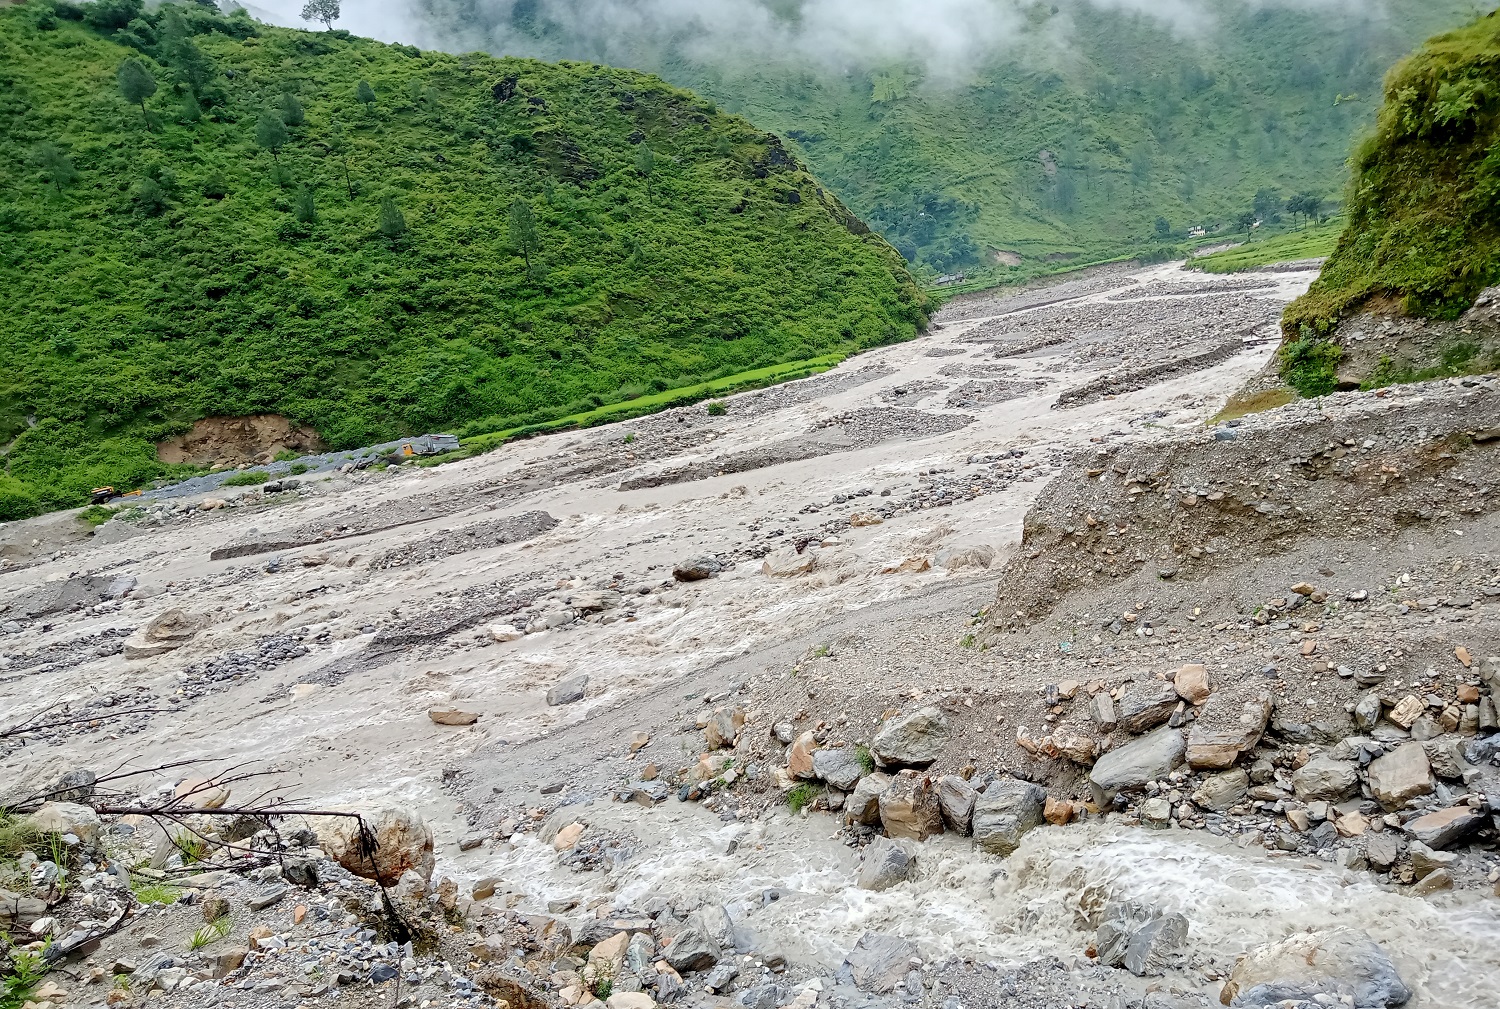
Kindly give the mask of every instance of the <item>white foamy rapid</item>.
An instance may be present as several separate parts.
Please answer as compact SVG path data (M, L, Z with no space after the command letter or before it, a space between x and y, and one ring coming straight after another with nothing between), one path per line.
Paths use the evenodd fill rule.
M1068 961L1078 959L1093 935L1086 918L1110 900L1138 899L1188 916L1191 948L1227 960L1257 944L1309 929L1348 926L1364 930L1387 950L1416 994L1411 1006L1450 1009L1491 1005L1500 984L1500 903L1470 892L1415 898L1378 884L1370 874L1344 872L1314 860L1269 856L1204 833L1158 832L1097 824L1035 829L1008 860L982 854L967 840L942 836L922 846L919 878L878 894L855 887L858 854L832 838L832 819L779 814L752 824L724 824L696 807L676 806L648 810L633 804L607 805L603 801L579 808L579 817L594 830L621 831L639 839L630 857L602 872L576 873L560 866L552 847L527 839L468 870L501 877L523 907L541 910L549 899L609 895L616 909L638 908L646 897L662 897L675 904L722 903L737 926L770 938L794 960L833 969L866 930L909 937L928 958L955 955L1010 962L1054 955ZM763 904L762 892L779 889L781 898ZM733 854L723 854L734 836L740 840Z

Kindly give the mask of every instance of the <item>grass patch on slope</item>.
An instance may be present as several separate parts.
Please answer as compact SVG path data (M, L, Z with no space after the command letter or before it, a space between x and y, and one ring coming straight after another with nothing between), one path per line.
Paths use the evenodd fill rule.
M1322 340L1343 316L1375 297L1398 300L1406 314L1443 319L1455 318L1471 305L1479 292L1500 277L1500 17L1493 13L1460 30L1438 36L1390 72L1376 132L1358 148L1352 160L1354 175L1347 204L1348 224L1320 277L1307 294L1289 306L1283 320L1289 341Z
M1269 265L1326 257L1332 253L1342 231L1342 222L1332 221L1299 231L1289 232L1256 240L1223 251L1189 259L1187 265L1214 274L1226 274L1246 271Z
M329 32L276 29L196 3L145 9L135 0L40 0L0 9L0 283L7 296L0 382L0 521L85 502L91 486L138 487L173 471L158 461L153 444L205 416L277 413L316 429L335 451L496 417L547 424L703 381L909 339L924 325L930 304L892 248L855 218L778 139L653 76L594 65L436 53Z

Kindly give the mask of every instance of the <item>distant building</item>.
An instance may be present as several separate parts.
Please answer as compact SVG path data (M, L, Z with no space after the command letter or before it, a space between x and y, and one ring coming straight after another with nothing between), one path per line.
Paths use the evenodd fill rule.
M966 276L963 272L955 274L940 276L934 283L935 287L949 286L960 283L966 280Z

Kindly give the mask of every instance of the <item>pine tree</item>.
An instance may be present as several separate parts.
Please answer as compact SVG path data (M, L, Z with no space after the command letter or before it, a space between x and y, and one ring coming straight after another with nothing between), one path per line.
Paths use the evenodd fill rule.
M172 66L180 82L196 96L200 95L214 75L213 65L192 40L192 31L176 5L168 4L163 6L158 31L161 40L160 51L165 62Z
M517 198L512 204L509 213L509 231L512 245L523 256L528 276L536 277L539 264L534 264L533 258L540 250L540 240L536 229L534 215L529 203Z
M336 119L332 119L329 124L329 137L327 144L329 151L339 157L345 179L348 198L352 200L354 196L348 161L348 143L342 123Z
M157 83L152 75L138 60L131 58L121 62L117 72L117 81L122 96L129 102L140 106L147 129L150 130L150 118L144 102L157 92Z
M293 127L299 127L305 124L305 115L303 107L298 99L290 93L283 93L281 101L281 118L284 124Z
M275 162L279 168L279 151L289 140L284 122L276 112L268 110L262 112L257 120L255 138L258 146L271 152Z
M376 101L376 95L372 87L367 81L362 79L358 82L356 90L356 97L358 101L365 105L367 114Z
M52 142L43 142L33 149L32 162L46 172L51 182L60 194L64 185L71 183L77 178L77 173L69 157Z
M655 162L654 153L648 145L642 144L636 156L636 169L646 182L648 203L652 200L651 186Z
M394 242L405 234L407 230L407 224L400 210L389 195L381 199L379 217L379 229L382 235Z
M310 226L315 224L317 220L316 209L313 191L310 187L304 186L298 193L294 202L293 212L296 220L301 223Z
M318 21L324 23L325 29L330 30L334 21L338 20L341 15L341 9L338 0L307 0L302 9L300 15L301 19L307 21Z

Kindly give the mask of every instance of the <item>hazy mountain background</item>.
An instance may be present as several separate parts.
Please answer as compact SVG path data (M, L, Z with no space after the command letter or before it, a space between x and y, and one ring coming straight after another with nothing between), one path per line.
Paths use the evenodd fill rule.
M927 273L1093 260L1183 238L1191 226L1229 227L1263 189L1340 199L1350 145L1372 125L1383 75L1430 34L1460 25L1492 7L1467 0L1385 0L1378 2L1239 0L1060 0L1056 3L975 0L407 0L406 6L350 0L342 27L455 52L475 50L622 65L654 71L789 139L823 180Z

